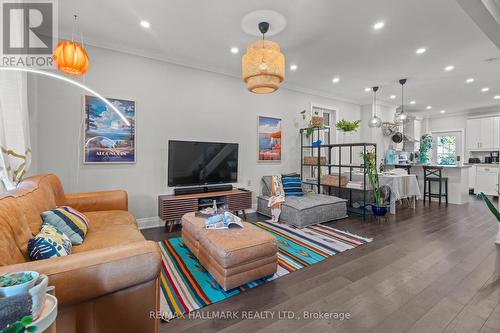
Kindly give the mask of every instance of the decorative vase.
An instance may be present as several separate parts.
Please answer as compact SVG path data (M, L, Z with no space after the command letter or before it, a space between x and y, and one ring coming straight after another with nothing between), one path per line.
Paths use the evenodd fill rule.
M376 216L381 217L386 215L387 211L387 206L380 206L372 205L372 212L374 216Z
M342 131L342 136L341 140L343 144L350 143L354 142L353 141L353 136L354 132L350 131Z

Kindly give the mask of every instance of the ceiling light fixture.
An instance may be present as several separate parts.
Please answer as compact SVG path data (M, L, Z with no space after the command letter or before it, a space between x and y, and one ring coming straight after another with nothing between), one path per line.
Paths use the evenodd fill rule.
M290 66L290 70L292 71L296 71L298 68L298 66L294 64Z
M366 87L364 90L365 92L369 92L371 89L372 88Z
M142 21L141 19L140 24L142 27L147 29L151 27L151 26L150 22L143 20Z
M401 85L401 104L400 111L396 110L395 116L394 117L394 121L397 123L402 124L406 122L408 118L408 116L404 111L404 85L407 81L407 79L400 79L399 82Z
M426 48L420 48L416 50L416 54L422 54L426 52Z
M495 94L494 99L500 99L500 95L496 95Z
M392 95L388 98L393 99L397 98L396 97L396 95Z
M432 109L432 106L428 105L429 106L426 106L427 111L428 110Z
M340 78L338 77L334 77L332 80L333 83L338 83L340 80Z
M445 71L451 71L455 68L454 67L453 65L450 65L445 67Z
M481 92L488 92L489 90L489 88L487 87L485 87L481 89Z
M372 114L372 116L369 121L368 125L370 128L381 127L382 123L382 120L376 114L376 93L379 88L380 87L376 86L372 88L373 92Z
M82 76L87 72L89 65L89 58L87 53L83 46L83 36L80 30L80 32L82 45L74 41L75 30L77 27L77 15L74 15L74 19L71 38L71 41L62 41L58 43L53 53L53 59L57 67L57 69L63 73L75 76Z
M239 49L236 47L232 47L231 46L230 51L232 54L237 54L239 53Z
M411 100L413 101L409 101L411 102L409 103L413 105L417 103L416 102L415 100Z
M284 79L285 73L285 56L281 53L279 44L269 40L265 40L265 34L269 29L269 22L260 22L258 25L259 30L262 34L262 40L257 41L250 44L247 49L247 53L242 57L242 77L247 86L247 89L251 92L259 94L266 94L271 93L277 90Z
M447 111L445 110L440 110L440 113L443 114Z
M375 23L373 27L375 30L379 30L383 28L385 25L385 23L381 21L376 23Z
M465 82L468 83L473 83L474 82L474 78L468 78L468 80L467 78Z

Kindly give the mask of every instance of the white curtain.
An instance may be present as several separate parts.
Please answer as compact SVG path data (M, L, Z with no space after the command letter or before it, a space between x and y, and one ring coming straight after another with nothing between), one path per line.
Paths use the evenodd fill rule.
M0 71L0 174L0 178L6 190L12 190L22 179L30 167L31 159L31 150L30 146L27 91L27 73L13 72Z

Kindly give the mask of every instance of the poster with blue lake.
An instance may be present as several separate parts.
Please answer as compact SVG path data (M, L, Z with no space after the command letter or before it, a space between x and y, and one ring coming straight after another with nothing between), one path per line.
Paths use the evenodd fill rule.
M258 161L281 161L281 119L263 116L258 116Z
M110 103L125 116L131 125L126 124L117 113L100 99L94 96L85 96L84 99L84 163L135 163L136 159L135 144L135 126L136 112L135 101L119 99L107 98Z

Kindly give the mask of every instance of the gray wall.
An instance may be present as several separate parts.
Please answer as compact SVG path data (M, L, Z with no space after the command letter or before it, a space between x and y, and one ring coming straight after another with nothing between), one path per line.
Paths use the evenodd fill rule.
M105 96L135 100L137 104L137 163L129 165L83 165L81 157L82 91L64 82L44 77L30 77L30 101L35 104L30 106L36 114L32 118L35 168L32 173L52 172L58 175L62 180L67 192L104 190L121 188L128 191L131 212L138 218L153 217L157 215L157 195L172 192L167 186L167 143L169 139L234 142L240 143L238 183L255 191L259 190L259 183L261 175L299 171L300 157L298 128L302 126L298 113L304 109L309 110L311 103L326 105L338 110L337 118L360 119L360 106L283 89L269 95L255 95L247 92L240 79L99 48L89 47L90 69L86 77L78 79ZM283 119L283 162L273 164L257 162L257 115L275 116Z

